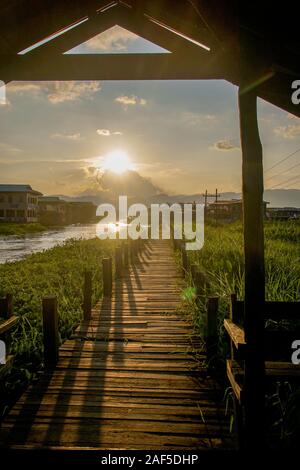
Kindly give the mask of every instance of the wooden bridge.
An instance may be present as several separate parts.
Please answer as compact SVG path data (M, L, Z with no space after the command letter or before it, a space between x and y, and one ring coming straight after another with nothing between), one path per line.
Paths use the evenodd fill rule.
M181 295L183 287L183 279L176 265L170 244L165 241L153 241L146 244L138 259L114 285L112 296L105 298L94 307L89 321L83 321L77 329L73 338L68 340L61 345L58 363L52 371L47 371L19 399L2 424L2 446L15 449L92 450L135 449L182 449L197 450L226 447L230 441L228 420L225 415L222 403L222 392L208 375L204 363L205 356L193 353L202 346L182 308Z

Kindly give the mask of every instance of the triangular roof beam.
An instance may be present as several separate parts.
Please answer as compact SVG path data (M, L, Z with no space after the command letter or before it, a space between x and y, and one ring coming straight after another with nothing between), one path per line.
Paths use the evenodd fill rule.
M208 57L207 51L196 45L191 43L188 39L181 36L161 25L151 18L138 14L125 7L112 2L109 7L103 8L90 18L85 21L81 21L77 26L68 29L63 33L33 49L26 54L35 55L46 54L56 54L63 53L85 42L99 34L116 25L123 27L137 35L171 52L182 52L186 54L193 54L204 57Z

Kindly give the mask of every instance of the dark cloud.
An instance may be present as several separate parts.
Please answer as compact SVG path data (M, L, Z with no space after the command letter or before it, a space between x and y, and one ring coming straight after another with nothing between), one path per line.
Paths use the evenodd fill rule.
M224 140L220 140L216 142L215 141L213 148L218 150L225 151L229 151L238 148L238 147L228 140L226 139L222 139Z

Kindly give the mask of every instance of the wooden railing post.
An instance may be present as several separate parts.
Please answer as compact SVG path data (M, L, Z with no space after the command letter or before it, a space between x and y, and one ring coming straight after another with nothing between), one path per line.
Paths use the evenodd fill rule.
M175 239L174 237L174 247L175 251L180 249L181 241L180 239Z
M123 257L124 267L127 267L129 263L129 247L128 243L124 243L123 252Z
M138 251L137 240L132 240L132 255L133 263L136 263L138 255Z
M215 356L216 356L217 352L218 340L218 309L219 297L209 297L207 304L207 324L206 343L207 357L208 365Z
M132 266L134 263L134 251L133 240L131 239L129 239L129 252L130 262Z
M182 264L183 276L186 276L188 269L188 259L186 250L185 245L185 244L184 241L181 245L181 252Z
M141 251L141 238L138 238L136 241L136 249L137 255L139 255Z
M192 282L194 285L195 287L196 275L198 267L197 265L193 263L193 264L190 265L191 278Z
M83 314L84 320L89 320L91 315L92 301L92 272L90 271L85 271L84 276L84 285L83 306Z
M47 297L42 300L43 326L43 333L44 355L44 360L45 368L49 369L54 367L58 361L59 355L58 325L57 302L56 297Z
M0 317L7 319L11 317L13 314L13 295L9 293L5 297L0 299Z
M0 299L0 317L4 318L5 320L9 320L13 315L13 295L9 292L6 296ZM11 342L11 335L9 330L3 334L2 340L3 339L4 340L6 348L6 352L8 352L10 348Z
M102 266L103 286L103 296L106 297L110 297L112 292L112 262L111 258L103 258L102 261Z
M197 270L196 269L195 277L195 281L196 293L196 298L199 302L199 300L203 300L205 292L205 278L203 273Z
M115 248L115 270L116 278L117 278L121 277L122 273L122 249L120 246Z

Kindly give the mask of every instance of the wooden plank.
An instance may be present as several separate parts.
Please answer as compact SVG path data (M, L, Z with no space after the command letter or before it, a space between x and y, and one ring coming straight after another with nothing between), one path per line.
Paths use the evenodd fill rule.
M227 360L226 363L227 376L228 378L234 393L236 397L240 404L242 404L244 399L242 387L240 385L236 380L235 375L233 369L233 364L231 360Z
M245 353L246 347L245 337L244 330L240 327L228 319L224 319L224 327L233 343L234 343L235 347L239 352L244 353Z
M5 83L14 80L22 81L81 80L161 80L182 79L186 80L197 79L225 79L225 73L210 58L202 63L187 56L175 54L157 54L147 53L145 54L90 54L62 55L52 56L49 62L48 58L23 55L12 56L6 55L0 55L0 76Z
M19 319L19 317L15 315L13 315L8 319L0 322L0 335L1 335L8 331L16 325Z

